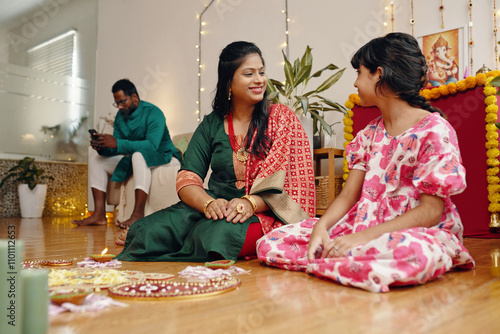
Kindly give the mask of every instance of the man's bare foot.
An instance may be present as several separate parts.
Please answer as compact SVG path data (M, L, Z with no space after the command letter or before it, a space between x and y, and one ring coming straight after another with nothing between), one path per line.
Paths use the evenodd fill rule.
M71 222L79 226L98 225L107 225L107 220L105 215L104 215L93 213L91 216L81 220L72 220Z
M143 218L144 216L145 215L140 215L132 214L132 216L127 220L123 222L120 222L119 228L120 227L124 229L128 229L133 223L139 219Z
M127 235L129 229L127 228L122 231L121 232L117 240L115 241L116 245L120 246L124 246Z

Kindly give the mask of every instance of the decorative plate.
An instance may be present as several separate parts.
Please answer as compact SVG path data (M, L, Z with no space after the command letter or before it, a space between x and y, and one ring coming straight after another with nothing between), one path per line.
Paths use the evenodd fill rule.
M118 298L133 298L139 300L162 300L166 298L173 298L178 299L198 297L207 297L223 293L237 288L242 283L238 278L231 276L216 278L203 282L167 281L161 281L161 280L122 284L109 288L108 293L110 296Z

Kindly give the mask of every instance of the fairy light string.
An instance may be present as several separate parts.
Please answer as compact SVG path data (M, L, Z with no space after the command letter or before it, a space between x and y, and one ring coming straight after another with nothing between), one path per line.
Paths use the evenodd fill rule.
M201 93L205 90L202 86L201 79L203 66L202 63L202 47L201 49L202 41L202 37L206 31L203 30L206 23L203 19L203 16L205 13L211 6L216 0L211 0L209 4L206 4L202 12L197 17L199 21L199 25L198 44L195 46L198 50L198 56L197 60L198 66L198 87L197 98L196 105L197 103L197 108L195 112L197 116L197 121L199 124L201 117L200 119L201 101Z
M289 22L290 20L288 16L288 0L285 0L285 9L281 11L285 16L285 43L284 41L283 46L285 49L285 53L288 59L289 57Z

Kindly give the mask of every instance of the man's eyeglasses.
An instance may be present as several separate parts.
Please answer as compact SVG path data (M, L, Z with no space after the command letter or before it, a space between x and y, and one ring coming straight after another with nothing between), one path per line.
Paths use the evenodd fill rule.
M119 108L120 105L122 105L126 104L130 97L126 97L128 98L120 101L118 101L113 103L112 105L117 108Z

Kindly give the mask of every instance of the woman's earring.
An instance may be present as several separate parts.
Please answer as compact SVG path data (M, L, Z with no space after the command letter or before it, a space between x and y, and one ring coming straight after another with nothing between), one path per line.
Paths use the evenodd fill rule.
M231 99L231 91L229 91L228 100L229 102Z

